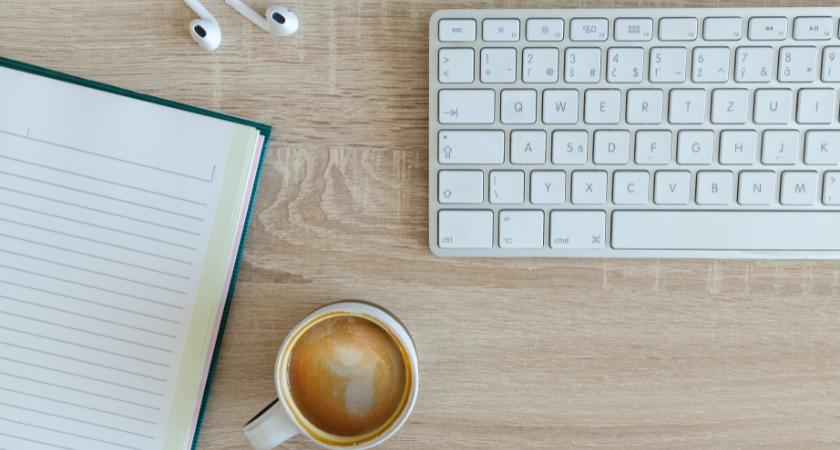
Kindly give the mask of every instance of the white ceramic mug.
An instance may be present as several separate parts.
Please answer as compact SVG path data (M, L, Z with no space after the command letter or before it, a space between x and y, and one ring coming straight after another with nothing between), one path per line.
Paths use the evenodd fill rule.
M263 410L243 428L243 432L256 450L269 450L302 432L315 442L328 449L341 449L349 447L356 449L368 449L385 441L400 429L412 412L418 394L419 374L416 350L412 339L405 327L393 315L378 307L365 303L354 301L343 301L320 308L308 316L290 332L279 351L275 366L275 384L279 398ZM325 438L324 432L320 432L300 414L290 394L287 379L288 364L291 352L301 335L312 326L328 318L342 315L362 317L375 323L390 333L397 340L407 356L410 367L410 389L401 412L385 427L369 436L348 438L341 442Z

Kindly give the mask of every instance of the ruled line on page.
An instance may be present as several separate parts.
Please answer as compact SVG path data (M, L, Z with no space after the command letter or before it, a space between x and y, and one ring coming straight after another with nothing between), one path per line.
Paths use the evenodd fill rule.
M205 179L157 167L110 156L68 146L57 143L5 131L0 130L0 133L16 137L46 144L69 150L100 157L107 159L154 170L204 182L211 183L215 170L215 165L213 166L210 179Z
M0 298L36 307L47 309L54 311L98 321L135 330L173 339L176 339L176 336L159 332L138 327L118 322L100 318L45 305L7 296L0 294Z
M56 218L80 224L115 232L136 237L158 242L187 249L192 250L196 250L196 248L187 246L180 244L143 235L101 225L70 218L33 209L10 204L4 202L0 202L0 206L12 208L50 217ZM198 236L198 233L186 232Z
M129 309L114 306L64 294L54 292L30 286L12 282L6 280L0 279L0 283L3 283L23 288L74 300L99 306L112 309L134 314L167 322L174 324L180 324L180 321L175 320L136 311Z
M84 394L107 399L149 409L160 411L160 408L142 404L100 394L90 392L70 387L33 379L21 376L15 375L0 371L0 375L2 375L14 378L54 387L68 390ZM0 389L9 390L2 387Z
M53 249L98 259L105 261L140 269L160 274L187 280L191 279L189 277L158 270L146 267L112 259L87 253L48 244L41 242L26 239L6 234L0 233L0 237L3 237L33 244L42 246Z
M0 386L0 390L6 391L34 398L45 400L89 410L124 418L146 423L153 425L157 425L157 422L150 421L125 415L103 410L86 406L64 401L24 392L6 388Z
M122 246L106 242L75 235L54 230L34 225L7 219L0 217L0 221L2 221L48 232L100 244L133 252L168 260L188 265L193 265L192 262L180 260L173 258Z
M4 187L0 187L0 190L3 190L49 201L91 211L126 219L147 224L180 231L189 232L189 231L153 222L147 221L133 217L127 216L93 208L73 203L66 202L48 197L8 188Z
M93 196L148 209L164 213L183 217L194 220L203 221L203 218L164 209L127 200L92 192L42 180L4 171L0 171L1 174L18 178L55 187Z
M175 196L120 183L95 177L79 173L33 162L3 155L0 155L1 158L46 169L93 180L134 190L185 202L195 204L200 206L207 207L207 204Z
M84 333L99 337L110 339L151 349L171 354L174 351L145 344L111 336L65 325L39 319L5 311L0 311L0 314L6 315L32 321L48 325L50 325ZM0 329L4 326L0 325Z
M67 283L102 291L135 299L173 308L182 309L184 308L181 306L157 301L134 295L111 290L95 286L64 279L40 273L17 268L0 264L0 268L3 268L29 274Z
M58 418L81 423L93 426L112 430L150 439L154 439L153 436L146 435L130 431L117 428L95 423L55 414L6 403L0 401L0 405L8 407L27 411Z
M57 445L31 439L25 438L19 436L11 435L0 432L0 436L3 436L28 442L44 445L51 447L56 448L67 450L79 450L74 448Z
M135 372L106 365L58 354L36 349L31 348L3 341L0 341L0 345L5 345L11 347L20 349L55 357L74 361L90 365L108 369L133 375L140 377L162 382L166 382L167 380Z
M103 443L133 450L142 450L142 449L112 442L107 441L83 435L71 433L54 429L51 428L14 420L2 417L0 417L0 420L25 426L27 426L57 433L71 436L86 439L97 442Z
M33 367L82 378L87 380L94 381L144 393L161 397L163 396L163 394L113 382L71 372L22 361L0 356L0 359L19 364Z
M160 286L153 284L118 276L88 269L81 267L50 260L7 250L0 248L0 253L4 253L35 260L47 263L69 268L94 274L111 278L136 284L154 288L171 292L183 295L187 295L186 292Z

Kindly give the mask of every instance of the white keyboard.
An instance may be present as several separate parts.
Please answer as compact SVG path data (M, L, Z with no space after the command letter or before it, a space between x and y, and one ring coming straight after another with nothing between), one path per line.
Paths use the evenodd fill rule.
M429 212L430 248L438 256L547 257L813 258L840 259L840 39L837 32L840 7L796 8L537 10L440 10L430 20Z

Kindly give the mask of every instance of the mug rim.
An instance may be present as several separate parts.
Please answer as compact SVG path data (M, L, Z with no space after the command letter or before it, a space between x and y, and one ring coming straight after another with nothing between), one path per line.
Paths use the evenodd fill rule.
M404 324L388 311L372 303L355 300L342 300L324 306L312 312L302 320L289 332L279 350L275 364L274 381L279 402L288 416L302 434L306 435L309 439L325 448L336 450L350 448L361 450L371 448L387 440L401 428L407 420L413 410L417 398L419 387L419 369L414 341ZM323 315L343 312L367 315L377 320L380 326L384 326L399 340L409 359L411 374L411 384L405 406L399 417L385 430L378 437L366 442L345 446L330 445L315 438L304 428L287 403L282 391L280 374L283 369L282 363L292 338L296 336L300 330Z

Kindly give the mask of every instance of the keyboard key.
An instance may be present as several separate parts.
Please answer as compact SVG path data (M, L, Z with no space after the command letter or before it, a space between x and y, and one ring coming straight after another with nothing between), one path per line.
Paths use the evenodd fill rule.
M529 131L521 130L511 131L511 143L510 152L511 163L516 164L541 164L545 163L546 153L546 132L542 130L535 130Z
M474 80L474 51L471 49L441 49L439 52L439 82L444 83L472 83Z
M722 83L729 80L729 72L730 50L728 47L698 47L693 50L692 81L696 83Z
M572 19L570 27L570 39L573 41L606 41L608 36L608 31L609 27L607 19L598 18Z
M733 176L732 172L726 171L702 171L697 173L696 203L700 205L728 205L732 203L733 189Z
M630 124L658 124L662 122L663 91L658 89L634 89L627 92L627 102L626 121Z
M794 21L794 39L799 40L828 40L833 36L834 30L834 19L830 17L797 17Z
M679 205L688 204L690 200L691 176L691 172L685 171L658 171L655 173L654 196L654 203L661 205Z
M476 38L476 22L472 19L443 19L439 21L439 42L473 42Z
M514 42L519 40L519 19L485 19L483 22L483 40L486 42L496 42L505 41Z
M697 35L697 18L662 18L659 23L659 39L662 41L692 41L696 39Z
M840 47L825 47L823 52L822 71L822 81L827 82L840 82Z
M552 135L552 164L575 165L581 165L586 164L588 153L588 133L585 131L554 131Z
M840 172L826 172L824 180L823 199L823 203L826 205L830 205L835 206L840 205Z
M574 171L572 174L572 203L579 205L601 205L606 203L607 185L607 172L603 171Z
M441 210L438 215L438 247L443 248L491 248L493 244L493 212L485 210Z
M815 47L782 47L780 50L780 58L778 78L780 82L812 82L815 80L816 68L816 60L817 52Z
M543 248L543 239L544 211L500 211L499 216L499 246L502 248Z
M756 147L757 135L756 131L750 130L727 130L720 133L720 147L719 162L723 165L748 165L756 163Z
M840 131L807 131L805 138L805 148L804 163L810 165L836 165L840 164Z
M484 173L480 170L443 170L438 172L438 187L439 191L438 200L439 203L463 204L479 204L483 202L484 185L483 180Z
M743 32L743 19L739 17L720 17L716 18L705 18L704 23L703 39L710 41L736 41L741 39Z
M604 164L623 165L629 163L629 155L630 135L629 131L622 130L616 131L608 131L602 130L594 132L594 149L593 162L596 164Z
M543 122L546 124L574 124L578 122L578 102L579 94L577 90L543 90Z
M497 204L520 204L524 202L524 171L500 171L491 171L489 176L490 182L489 193L490 203Z
M559 50L555 48L527 48L523 50L523 69L522 80L526 83L556 83L558 79Z
M818 177L817 172L795 171L787 171L782 173L781 182L781 198L780 203L784 205L810 206L815 203L817 196L817 185Z
M712 93L712 108L711 121L716 124L743 124L747 122L747 110L749 98L749 91L746 89L715 89Z
M642 78L644 49L640 48L610 48L608 51L608 57L607 80L612 83L640 83Z
M501 91L501 122L505 124L532 124L536 122L536 90L526 89L506 89Z
M602 211L552 211L550 217L550 246L554 249L603 249L606 243L606 213Z
M735 80L738 82L770 82L772 78L773 64L773 49L770 47L739 47L736 52L736 61Z
M836 102L835 104L836 97L834 89L801 89L799 92L797 114L797 122L803 124L829 124L836 120L837 115Z
M613 191L613 203L623 205L642 205L647 204L648 200L649 182L649 173L645 171L617 171L614 176Z
M738 203L742 205L772 205L775 197L775 187L776 175L774 172L756 171L741 171L740 175L738 195Z
M620 104L621 92L617 89L589 89L585 91L584 110L584 119L587 124L615 124L619 123L620 111Z
M681 83L685 81L686 77L686 60L687 52L685 48L679 47L659 47L651 49L650 71L649 76L651 82L660 83Z
M754 117L753 119L756 124L786 124L790 122L791 118L792 104L792 92L788 89L760 89L755 91L754 112Z
M706 250L815 250L840 249L840 233L836 232L837 223L840 223L840 213L833 212L707 211L615 211L612 216L612 247L617 249Z
M442 164L502 164L504 160L505 147L503 131L480 130L472 131L457 131L448 130L439 132L438 145L439 150L438 161Z
M678 133L677 154L677 163L683 165L708 165L712 163L713 157L714 132L706 130L693 130L689 131L683 130Z
M799 131L791 130L768 130L763 133L762 156L762 163L769 165L791 165L796 164L798 160L800 141L800 135Z
M533 171L531 174L531 181L530 200L532 204L561 204L565 203L566 174L562 171Z
M616 41L650 41L652 37L652 20L648 18L621 18L615 20L615 30L614 37Z
M439 100L438 104L439 114L439 123L444 124L492 124L494 120L495 92L491 89L460 90L445 89L439 91Z
M529 41L562 41L564 36L564 19L528 19L526 23L526 39Z
M482 83L513 83L516 79L516 50L511 48L485 48L481 50L481 68L480 79Z
M647 131L637 131L636 136L635 163L641 165L668 165L671 161L671 147L672 135L670 131L658 130L649 130Z
M669 114L669 122L673 124L703 124L705 117L705 103L706 91L702 89L675 89L670 91Z
M763 41L783 40L787 38L787 17L759 17L749 19L749 33L748 37L750 40Z
M565 81L568 83L596 83L600 81L601 50L597 48L567 48L565 54Z

